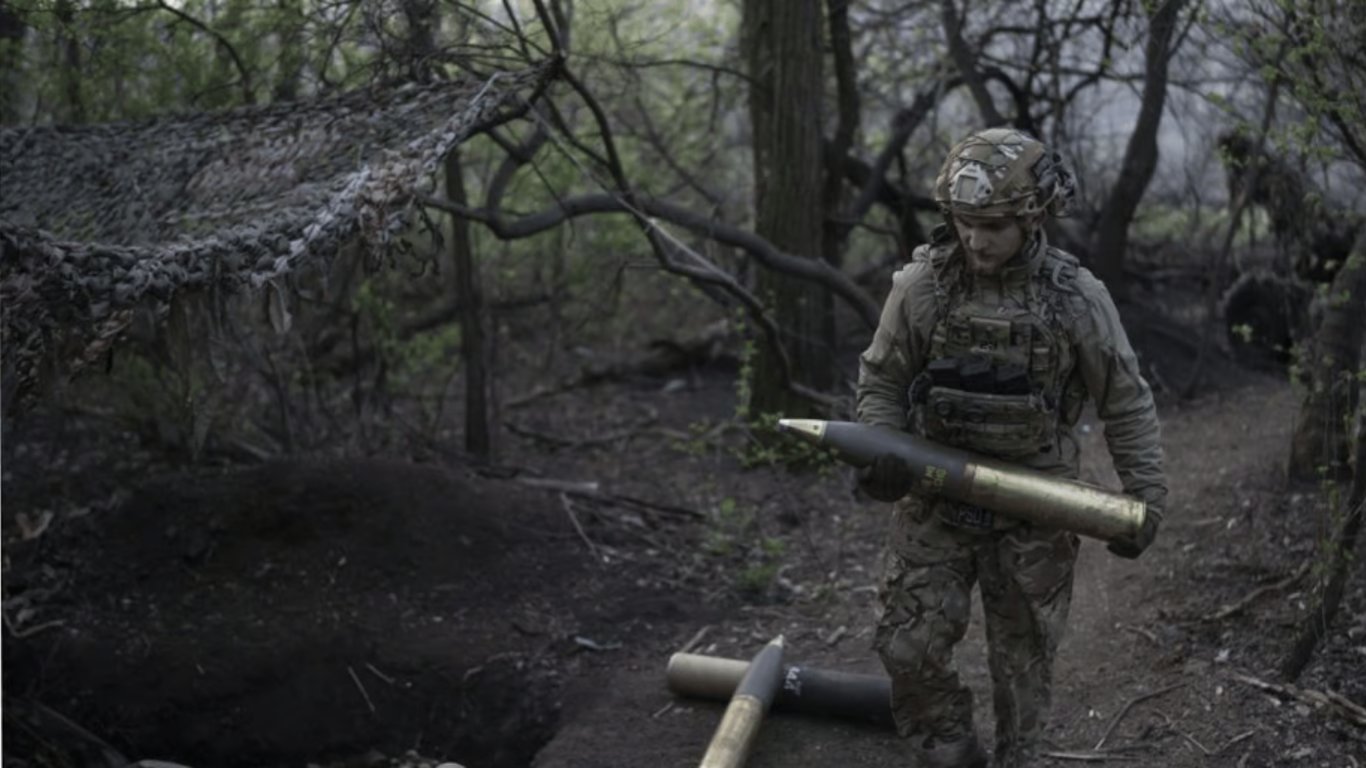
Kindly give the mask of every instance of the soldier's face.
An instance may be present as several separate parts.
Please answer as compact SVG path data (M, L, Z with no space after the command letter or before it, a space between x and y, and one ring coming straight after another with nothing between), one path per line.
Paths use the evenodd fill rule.
M1023 222L1015 217L989 217L955 214L952 220L964 250L969 269L976 274L988 275L997 273L1025 244L1028 232Z

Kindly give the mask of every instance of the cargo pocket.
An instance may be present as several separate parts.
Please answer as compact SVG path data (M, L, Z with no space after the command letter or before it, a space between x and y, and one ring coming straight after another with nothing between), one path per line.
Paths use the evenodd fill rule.
M1004 395L970 392L942 387L932 387L927 394L924 415L926 436L934 440L965 449L1003 458L1021 458L1049 450L1056 435L1056 414L1044 404L1042 397L1036 394L1018 395Z

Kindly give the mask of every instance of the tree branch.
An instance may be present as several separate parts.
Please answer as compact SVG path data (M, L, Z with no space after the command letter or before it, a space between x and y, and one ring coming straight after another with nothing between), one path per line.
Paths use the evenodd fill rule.
M175 7L170 5L164 0L158 0L158 7L205 33L212 37L228 53L241 77L243 99L245 104L254 104L255 100L253 91L251 74L233 46L222 34L211 28L196 18Z
M852 279L822 261L798 257L781 252L770 243L752 232L710 219L701 214L671 203L636 195L631 205L642 213L686 228L724 244L740 248L752 256L765 267L820 283L847 302L869 329L876 328L881 309ZM593 214L623 213L635 215L625 200L608 192L564 199L557 206L510 221L491 211L459 206L447 200L425 196L417 199L420 204L466 216L487 226L494 235L505 240L524 238L540 233L571 219Z
M973 52L963 36L962 25L954 0L942 0L941 5L943 25L951 57L960 74L969 88L984 122L988 127L1003 125L1006 121L997 109L981 75L975 65Z

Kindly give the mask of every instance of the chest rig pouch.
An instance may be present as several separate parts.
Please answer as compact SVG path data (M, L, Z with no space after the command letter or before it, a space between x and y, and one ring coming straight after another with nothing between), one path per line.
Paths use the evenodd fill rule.
M1018 294L997 295L987 299L967 292L950 301L931 334L930 362L911 393L918 417L915 421L928 439L1006 460L1018 460L1054 449L1060 433L1060 408L1066 379L1074 367L1073 353L1066 333L1057 316L1056 304L1045 296L1052 286L1042 286L1032 277Z

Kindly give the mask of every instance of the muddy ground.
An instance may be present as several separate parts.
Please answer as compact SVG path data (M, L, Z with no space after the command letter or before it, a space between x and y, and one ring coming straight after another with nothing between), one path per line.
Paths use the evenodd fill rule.
M676 698L664 686L665 663L679 649L744 659L781 633L791 662L849 671L878 672L871 646L874 587L888 507L858 496L849 470L741 466L750 435L734 425L734 369L720 366L662 378L637 377L566 390L509 410L501 466L479 470L458 458L459 441L388 456L278 460L255 465L178 465L98 419L34 417L8 433L4 471L5 766L118 765L121 759L158 758L194 766L431 765L443 760L492 768L696 765L725 703ZM1254 687L1247 679L1275 680L1274 668L1301 624L1311 576L1295 577L1323 530L1322 496L1286 484L1283 468L1297 397L1281 375L1223 370L1210 394L1186 402L1164 395L1161 408L1172 492L1168 522L1153 550L1137 563L1115 559L1094 541L1083 548L1070 627L1059 662L1047 766L1113 762L1144 766L1302 766L1356 768L1366 764L1366 732L1333 711ZM889 730L856 722L776 713L764 725L751 766L907 765L903 747ZM1358 561L1339 620L1299 685L1366 703L1366 567ZM960 656L964 678L989 702L983 636L976 624ZM1082 426L1090 479L1113 483L1098 424ZM990 706L981 704L978 731L991 734Z

